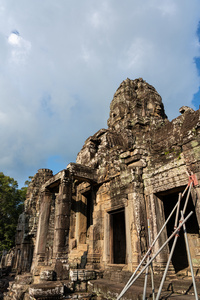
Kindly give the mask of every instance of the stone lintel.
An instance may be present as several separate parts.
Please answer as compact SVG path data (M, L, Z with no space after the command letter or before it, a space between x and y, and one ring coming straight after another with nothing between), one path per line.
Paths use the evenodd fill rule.
M77 180L82 182L84 181L93 182L97 182L97 174L96 170L90 167L85 166L80 164L75 163L71 163L67 165L67 170L69 170L74 179L78 179Z
M51 178L42 186L41 191L49 190L54 189L57 187L59 187L60 183L66 178L71 176L72 175L74 180L75 179L76 179L81 182L87 181L90 182L97 182L97 174L96 170L90 167L85 166L80 164L74 163L70 163L69 165L68 163L67 169L62 170Z
M63 169L65 170L63 170L56 174L54 176L44 183L41 189L41 191L44 191L45 189L49 189L48 190L57 187L55 186L59 186L62 181L68 174L66 174L67 172L67 170Z

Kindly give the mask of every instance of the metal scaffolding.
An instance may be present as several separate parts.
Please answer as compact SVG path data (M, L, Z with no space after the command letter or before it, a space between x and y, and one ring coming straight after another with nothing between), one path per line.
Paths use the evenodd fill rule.
M150 239L150 233L149 218L148 221L148 230L149 248L134 272L116 300L119 300L133 284L145 270L145 276L143 294L143 300L147 299L146 298L147 281L148 273L149 266L150 266L151 274L152 296L153 300L159 300L163 287L169 267L180 232L180 231L183 226L184 237L185 241L188 260L191 272L195 299L198 300L198 295L195 280L192 262L188 240L186 227L186 223L188 219L189 219L193 212L191 211L185 218L185 214L192 186L197 184L197 181L195 175L191 175L193 176L189 176L189 182L183 193L179 193L178 201L172 210L164 224L156 237L152 243ZM153 274L153 264L152 266L153 261L157 256L169 242L174 238L167 263L160 284L157 294L155 295L154 281ZM152 249L164 229L175 211L176 211L174 226L174 230L172 233L155 254L151 258ZM183 210L180 212L180 204L187 191L187 195L184 203ZM145 266L139 271L140 267L146 262ZM181 214L180 219L179 217L180 213Z

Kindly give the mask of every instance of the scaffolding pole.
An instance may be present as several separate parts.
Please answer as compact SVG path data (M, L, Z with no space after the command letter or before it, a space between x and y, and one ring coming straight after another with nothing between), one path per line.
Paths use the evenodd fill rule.
M132 275L123 289L117 299L118 300L122 297L122 295L126 289L127 287L133 279L137 272L141 266L142 264L148 256L151 251L152 248L158 239L164 229L172 216L174 212L179 204L179 201L177 201L177 202L167 219L162 227L154 240L144 256L137 267ZM182 194L182 199L187 190L189 186L187 185L185 189Z
M152 296L153 300L155 300L155 295L154 282L153 269L153 265L151 262L150 266L151 278L152 292ZM147 267L145 274L144 288L143 293L143 300L147 299L146 298L147 281L148 277L149 268ZM147 219L148 227L148 237L149 245L151 245L150 227L149 220L150 219ZM151 252L149 254L148 261L148 263L151 257Z
M177 228L164 243L157 252L149 261L142 269L132 280L129 280L129 284L125 286L127 287L124 289L123 290L118 297L117 300L119 300L131 286L137 279L146 269L152 262L163 249L167 244L176 234L185 223L192 214L193 212L191 211L183 221L179 225Z
M186 226L187 225L183 224L183 229L184 235L186 246L187 254L190 267L192 278L194 291L195 297L196 300L200 299L198 298L198 294L197 292L195 279L194 274L192 262L190 250L189 245L187 234ZM182 212L181 210L181 216L183 220L184 217L183 210Z
M175 248L179 235L179 230L175 236L174 240L170 253L166 266L159 288L157 295L156 300L160 300L159 299L164 283L169 267L171 261ZM176 220L175 218L174 230L177 227L178 219L180 204L181 197L179 193L179 197L178 201L179 205L177 207ZM183 210L185 213L187 206L191 190L192 182L191 182L189 186L189 188L187 196L184 204L184 208ZM183 221L182 216L179 223L179 224Z

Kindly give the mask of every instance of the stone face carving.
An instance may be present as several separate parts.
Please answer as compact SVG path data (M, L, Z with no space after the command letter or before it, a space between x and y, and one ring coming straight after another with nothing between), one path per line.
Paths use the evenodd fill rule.
M165 114L163 105L162 100L160 96L155 89L155 88L147 83L141 78L134 80L127 79L121 83L115 94L110 106L110 116L108 120L108 128L120 131L124 131L124 129L129 129L136 130L135 126L138 124L143 125L147 124L152 126L157 122L156 126L157 125L168 117Z
M77 156L76 163L69 164L66 169L53 176L52 171L45 169L39 170L29 185L24 213L20 216L17 231L14 267L21 271L31 271L35 278L42 278L55 271L58 279L68 279L69 275L74 278L83 274L77 270L81 266L87 269L98 269L108 272L114 265L132 271L136 266L148 247L147 217L150 221L151 231L151 240L154 239L168 216L171 208L178 197L178 192L183 190L188 183L189 175L195 173L198 183L200 179L200 112L182 107L180 116L171 122L167 121L161 97L153 87L140 78L135 80L127 79L121 83L115 94L110 106L110 115L108 121L108 129L102 129L87 139ZM193 188L192 194L189 200L189 208L194 210L191 229L189 233L191 246L199 244L200 204L200 188L197 183ZM164 250L157 258L153 267L159 270L168 259L169 247ZM166 239L171 229L169 226L163 233L157 245L157 249ZM197 251L193 251L193 261L196 268L200 268L200 257ZM182 251L180 244L177 251ZM174 270L178 268L174 263Z

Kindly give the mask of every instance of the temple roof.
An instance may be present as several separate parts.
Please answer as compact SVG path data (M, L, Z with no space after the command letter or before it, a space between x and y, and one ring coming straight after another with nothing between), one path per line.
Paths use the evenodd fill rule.
M167 119L161 97L156 90L156 89L141 78L133 80L127 79L122 82L119 87L115 93L110 105L110 116L108 120L108 127L114 130L134 127L135 124L139 122L144 125L151 125L163 120Z

